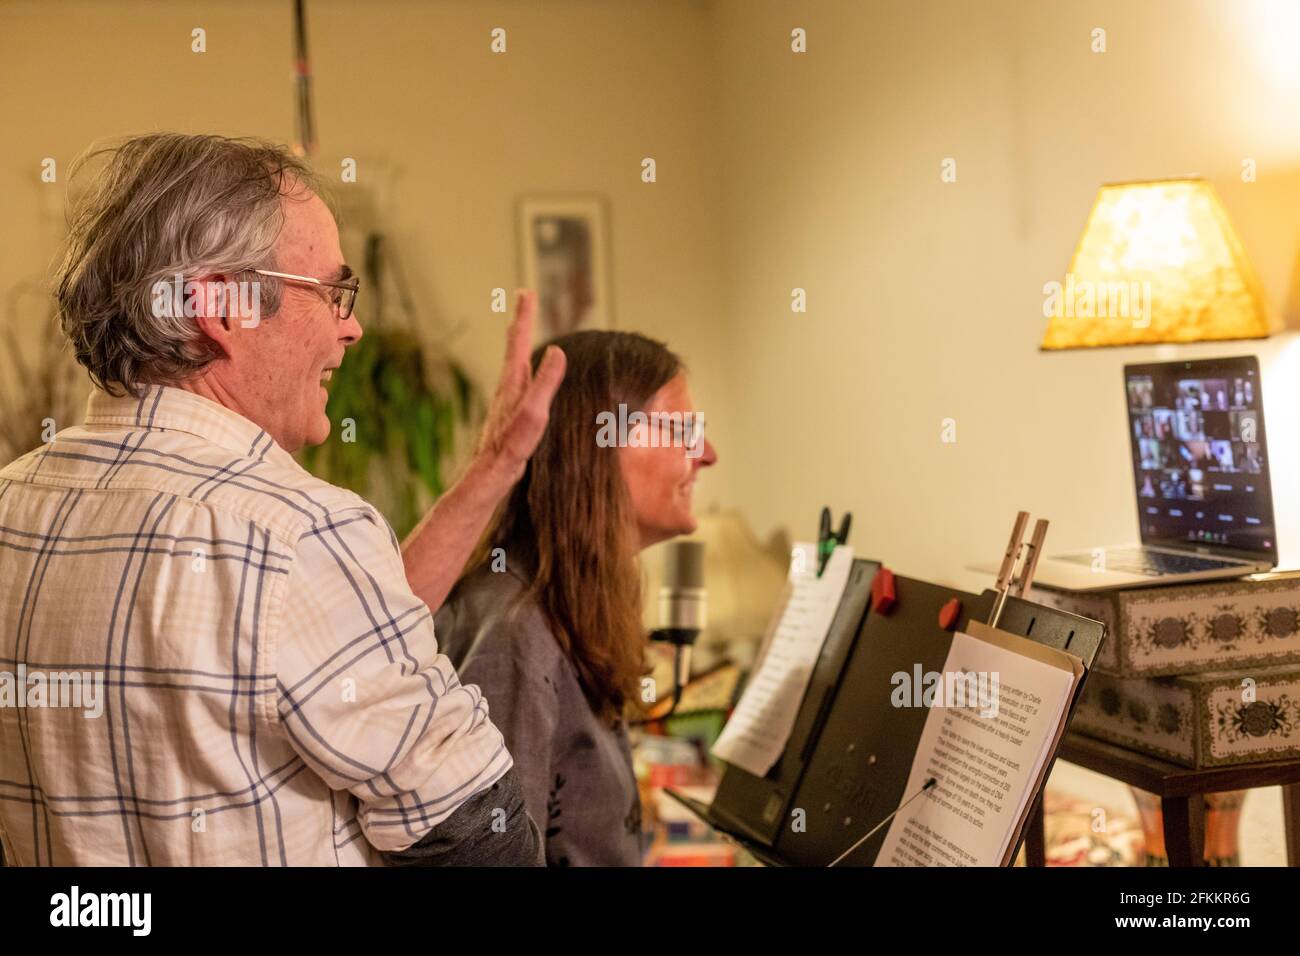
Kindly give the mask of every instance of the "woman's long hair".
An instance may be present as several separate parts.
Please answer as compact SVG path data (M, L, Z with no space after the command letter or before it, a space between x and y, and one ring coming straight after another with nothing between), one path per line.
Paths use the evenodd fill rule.
M661 343L631 332L588 330L554 339L567 358L565 378L552 404L548 426L518 485L496 512L469 568L487 565L494 549L503 548L509 566L524 568L532 581L527 595L536 602L564 652L575 665L580 683L595 713L614 722L639 700L639 683L646 671L637 526L616 448L597 444L598 414L643 409L655 393L684 369L679 358ZM544 348L533 352L532 367L537 369Z

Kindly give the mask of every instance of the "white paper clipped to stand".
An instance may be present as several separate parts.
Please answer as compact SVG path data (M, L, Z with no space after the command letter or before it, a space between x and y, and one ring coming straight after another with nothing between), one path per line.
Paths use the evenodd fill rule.
M817 577L817 547L810 543L795 544L790 576L790 595L758 670L753 674L740 701L711 751L714 755L757 776L764 776L783 752L805 692L848 581L853 556L852 549L845 545L836 546L821 577Z
M928 714L904 793L917 793L931 776L939 782L935 788L903 809L893 820L875 860L875 866L997 866L1007 864L1012 842L1042 781L1043 774L1063 732L1074 687L1082 675L1082 662L1065 653L972 621L971 634L955 633L943 674L965 677L978 690L953 707L940 696Z

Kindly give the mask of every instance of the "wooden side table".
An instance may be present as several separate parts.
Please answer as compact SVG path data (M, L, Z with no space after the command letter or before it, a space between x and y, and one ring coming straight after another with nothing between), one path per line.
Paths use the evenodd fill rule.
M1287 866L1300 866L1300 759L1200 769L1191 769L1072 731L1063 738L1058 754L1059 758L1151 793L1161 800L1165 845L1170 867L1204 865L1204 794L1277 785L1282 786ZM1032 813L1025 838L1027 866L1046 866L1043 805L1041 795Z

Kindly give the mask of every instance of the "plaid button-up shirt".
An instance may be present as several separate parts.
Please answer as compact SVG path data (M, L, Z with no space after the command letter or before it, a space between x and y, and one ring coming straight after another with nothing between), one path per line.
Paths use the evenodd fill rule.
M154 387L141 399L92 395L84 426L74 427L0 471L0 834L8 863L24 865L376 864L379 850L403 850L510 769L511 759L476 686L462 684L436 644L430 611L407 585L397 541L381 516L358 496L310 476L254 422L182 389Z

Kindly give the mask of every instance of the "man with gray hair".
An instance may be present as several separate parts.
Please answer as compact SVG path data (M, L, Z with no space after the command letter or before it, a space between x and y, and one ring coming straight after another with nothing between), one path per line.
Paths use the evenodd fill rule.
M7 862L22 865L215 865L535 864L541 844L526 811L508 752L477 687L462 684L436 644L432 620L497 504L521 475L546 425L550 402L564 374L564 355L552 347L534 376L528 363L535 298L522 292L508 337L503 375L472 463L401 547L372 505L303 471L289 453L329 437L325 383L363 332L352 312L359 284L342 258L336 225L310 168L281 148L260 141L153 133L93 154L107 163L72 212L68 249L56 276L61 327L95 384L85 420L0 471L0 669L26 674L91 671L103 677L102 717L51 706L29 693L0 710L0 839Z

